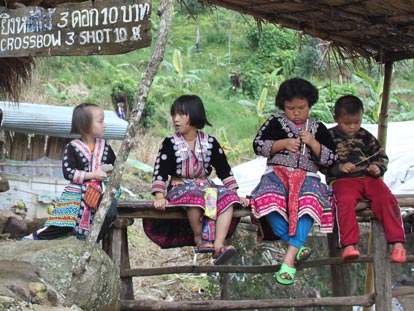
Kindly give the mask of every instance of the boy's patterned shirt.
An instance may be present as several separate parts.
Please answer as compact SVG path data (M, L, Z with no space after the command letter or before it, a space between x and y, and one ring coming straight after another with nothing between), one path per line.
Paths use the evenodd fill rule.
M340 132L337 126L329 129L330 132L337 150L338 160L330 169L326 181L331 182L338 178L355 177L364 177L369 176L367 169L370 164L375 164L381 169L381 176L383 176L388 167L388 158L384 150L377 139L369 132L363 128L362 128L352 137ZM357 165L358 170L351 174L344 174L339 171L339 165L347 163L348 162L356 164L362 162ZM377 154L365 161L362 161L375 154Z

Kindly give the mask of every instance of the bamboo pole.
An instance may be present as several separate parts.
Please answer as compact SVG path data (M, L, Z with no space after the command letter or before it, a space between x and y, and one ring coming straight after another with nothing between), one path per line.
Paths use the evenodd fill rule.
M142 78L138 91L137 98L130 117L125 137L120 148L118 156L116 160L114 170L100 207L95 215L93 224L83 248L80 256L72 272L72 277L71 285L64 302L64 306L71 306L76 303L78 293L82 288L79 284L81 283L95 247L98 247L96 242L100 229L121 182L121 178L125 168L125 164L130 151L134 146L134 138L138 131L139 123L146 100L154 78L163 59L171 28L173 5L171 0L162 0L157 13L160 17L160 22L156 41L153 49L152 54Z
M388 107L390 95L392 78L393 62L387 62L384 66L384 78L383 91L381 107L378 123L378 130L377 134L378 136L378 140L385 150L386 148L387 137L388 121Z
M387 135L388 121L388 105L389 101L392 78L392 74L393 62L386 62L384 66L384 80L381 107L380 113L378 121L378 128L377 132L378 140L385 150L386 148ZM374 273L372 264L367 264L366 273L365 294L369 293L374 292ZM369 238L368 253L370 256L373 252L373 247L372 226L371 226ZM363 311L371 311L373 307L364 307Z

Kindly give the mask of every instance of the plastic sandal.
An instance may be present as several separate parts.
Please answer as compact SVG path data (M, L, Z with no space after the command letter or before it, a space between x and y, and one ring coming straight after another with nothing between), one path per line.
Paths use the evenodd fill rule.
M395 245L392 250L391 260L394 262L402 263L406 262L406 249L400 246L395 247Z
M30 235L22 237L20 240L23 241L33 241L34 239L32 234L30 234Z
M360 255L360 252L356 249L353 247L351 248L349 248L343 251L342 256L342 262L347 263L347 262L351 262L355 260L359 259Z
M230 259L237 254L237 251L235 247L231 246L224 246L222 247L221 247L219 255L217 257L214 262L214 265L222 265L224 264Z
M197 246L196 253L213 253L214 251L214 245L212 243L208 242L203 242Z
M291 285L294 281L295 274L296 272L296 268L292 267L289 267L287 264L283 263L282 264L280 270L277 272L276 277L277 282L283 285ZM282 278L282 275L287 275L290 277L288 278Z
M295 263L298 264L301 262L305 261L312 255L313 251L311 248L302 246L298 251L295 258ZM305 252L303 255L301 254L304 252Z

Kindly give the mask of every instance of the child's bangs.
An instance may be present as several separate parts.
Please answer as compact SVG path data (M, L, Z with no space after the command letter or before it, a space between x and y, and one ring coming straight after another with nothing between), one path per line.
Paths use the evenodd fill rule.
M174 116L176 114L184 115L188 115L189 113L187 109L186 108L185 104L180 102L177 102L173 104L171 108L171 116Z

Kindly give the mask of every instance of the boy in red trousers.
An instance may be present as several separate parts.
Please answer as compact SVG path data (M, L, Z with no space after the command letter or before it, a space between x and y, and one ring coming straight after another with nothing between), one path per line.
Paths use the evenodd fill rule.
M342 262L348 262L358 259L360 254L356 247L359 242L359 230L355 207L360 199L368 199L373 213L383 226L387 242L393 245L392 249L391 260L395 262L406 262L406 251L403 245L406 241L400 209L397 200L390 190L380 177L384 176L388 163L388 158L377 139L367 131L361 127L363 112L363 103L357 96L348 95L340 98L336 101L334 111L334 118L337 125L329 130L336 146L339 160L331 168L326 179L332 186L336 200L336 214L340 239L340 246L343 247Z

